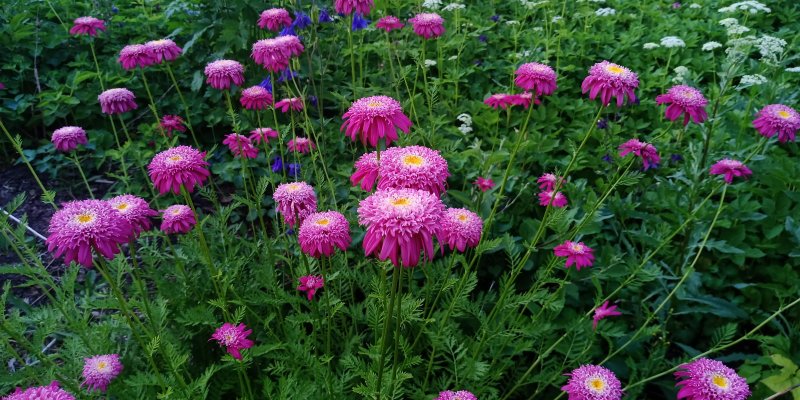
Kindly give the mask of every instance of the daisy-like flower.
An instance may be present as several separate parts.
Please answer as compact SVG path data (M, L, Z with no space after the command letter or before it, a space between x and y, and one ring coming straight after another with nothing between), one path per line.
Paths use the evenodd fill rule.
M396 100L387 96L373 96L360 99L354 102L348 110L342 117L344 121L340 129L355 142L359 134L362 144L376 147L380 139L384 139L387 146L398 139L397 130L408 133L412 125L411 121L403 112L401 104Z
M679 366L679 371L674 373L677 381L676 386L681 387L676 398L690 400L745 400L750 396L751 392L745 379L737 374L735 370L728 367L721 362L706 358L702 358Z
M46 386L31 387L24 389L24 390L18 387L14 392L7 396L3 397L3 400L38 400L42 399L53 400L75 400L74 396L60 388L58 381L53 381L50 385Z
M350 179L352 186L356 186L360 184L361 188L366 191L371 191L378 177L379 169L379 164L376 152L364 153L354 164L355 172L351 175Z
M616 310L618 306L614 305L609 307L609 302L605 301L602 305L598 307L594 310L593 323L593 329L596 329L599 321L607 317L616 316L622 315Z
M322 276L310 275L299 277L299 284L297 290L306 292L307 297L310 302L318 290L324 287L324 279Z
M110 260L120 251L119 245L127 242L131 234L132 228L130 224L105 201L99 200L68 201L51 218L48 229L49 235L46 241L48 248L55 258L64 257L64 261L68 266L73 259L83 266L88 268L92 267L93 260L92 255L92 249Z
M283 27L291 25L293 21L288 11L282 8L270 8L272 9L265 10L261 12L258 22L258 26L262 29L268 29L277 32Z
M560 208L566 207L568 203L566 196L561 192L543 191L538 194L539 200L539 204L542 206L547 206L552 204L553 207Z
M500 93L491 95L484 101L484 105L485 104L495 109L501 108L505 109L516 104L515 95L509 94Z
M317 200L313 187L305 182L281 183L276 189L273 195L277 211L282 214L285 223L293 228L300 223L309 215L317 211Z
M362 244L366 255L374 255L381 260L389 259L396 266L415 267L419 262L421 252L424 252L424 258L430 260L433 256L433 237L436 233L445 208L438 196L426 191L411 189L392 189L388 190L379 190L360 202L358 209L359 224L368 227Z
M465 390L455 391L451 391L447 390L449 391L444 391L440 392L438 397L433 400L477 400L476 396L470 392Z
M660 156L659 156L656 148L651 144L634 139L631 139L619 146L619 153L620 157L623 157L630 153L632 153L642 159L643 165L645 171L653 166L657 166L660 162Z
M699 90L685 85L676 85L669 89L667 93L656 97L656 101L658 105L665 104L669 104L665 112L666 118L672 121L678 119L681 114L685 114L683 124L687 125L690 119L699 124L706 120L708 117L705 109L708 101Z
M150 218L157 216L158 214L155 210L151 209L148 203L143 199L134 195L124 194L107 200L110 206L116 210L122 218L123 218L131 225L132 233L132 237L135 238L143 231L149 230L151 226Z
M206 153L197 150L189 146L178 146L159 153L155 155L148 166L149 175L159 193L163 195L171 191L179 195L182 184L190 194L194 189L195 185L202 186L204 182L210 175L208 168L209 163L204 158Z
M478 177L475 182L472 183L479 188L482 192L485 192L493 188L495 185L494 181L491 179L484 178L482 177Z
M724 179L726 183L731 184L733 181L734 177L741 177L745 179L752 175L752 171L744 164L740 161L726 158L719 161L710 167L709 173L713 175L724 175Z
M334 5L335 10L338 14L349 15L353 13L354 11L365 15L369 14L373 5L373 0L335 0Z
M168 234L184 234L190 232L197 222L196 216L190 207L185 205L173 205L162 211L162 222L160 226L160 230Z
M105 31L106 29L105 25L103 20L99 19L89 16L81 17L75 19L73 25L70 30L69 33L76 36L80 35L97 36L98 31Z
M461 252L465 251L467 247L472 248L476 247L479 243L482 235L483 221L477 214L469 210L462 208L450 208L445 211L439 224L439 229L437 232L437 237L443 253L445 244L452 250L457 249Z
M583 365L567 374L570 378L566 385L560 389L568 394L568 400L620 400L623 394L620 382L613 372L608 369L601 366L591 365Z
M132 45L127 45L120 51L118 61L125 70L131 70L137 68L143 68L155 64L156 60L150 50L146 45L138 44L134 44Z
M409 20L413 27L414 32L419 36L421 36L425 39L437 38L445 33L445 29L443 25L444 20L441 16L435 13L419 13Z
M279 135L278 131L271 128L265 128L257 128L251 131L250 133L249 139L253 142L260 145L262 141L268 143L270 138L277 138Z
M244 83L244 69L243 65L236 61L232 60L216 60L206 65L204 72L207 78L206 81L209 85L216 89L227 89L233 84L240 86Z
M288 68L291 57L291 49L286 47L285 43L279 38L275 38L263 39L258 41L253 44L251 52L251 56L257 64L272 72L280 72Z
M119 359L119 354L108 354L104 355L99 355L84 359L85 363L83 369L84 382L80 386L86 386L91 390L97 390L102 392L106 392L107 386L123 371L123 366Z
M612 98L616 98L616 106L621 108L626 96L629 102L636 102L636 97L634 91L639 85L638 76L627 68L607 61L603 61L593 65L589 70L589 74L584 80L581 87L583 93L589 92L589 97L593 100L599 95L603 105L607 107Z
M518 106L523 106L526 110L532 103L537 105L541 103L537 98L535 98L532 92L524 92L519 94L511 95L511 100L512 104Z
M407 147L390 147L381 154L377 189L381 190L386 189L397 189L406 188L424 190L439 196L446 190L445 185L449 174L447 162L438 151L422 146L411 146Z
M341 213L334 211L314 213L305 218L300 226L298 238L302 251L308 255L317 258L323 256L329 257L333 255L336 248L344 252L351 243L350 230L350 226L347 220Z
M65 126L54 131L52 135L51 139L56 149L61 152L69 152L77 148L78 144L82 144L84 145L88 143L85 130L82 128L74 126Z
M120 114L139 108L135 101L135 96L131 91L125 88L113 88L102 92L98 97L102 112L106 114Z
M593 253L593 249L587 246L582 242L574 242L567 240L563 244L556 246L553 250L556 257L567 257L565 265L565 268L569 268L574 263L578 271L582 268L592 266L595 258Z
M516 70L515 84L524 90L534 92L537 96L548 95L552 94L557 88L556 79L557 81L557 75L553 69L547 65L539 63L525 63Z
M558 177L554 174L550 173L546 173L541 175L537 180L540 189L544 191L550 191L554 190L556 185L558 182ZM563 183L563 176L562 178L562 185Z
M246 109L251 110L263 110L269 107L273 102L273 97L268 90L260 86L255 86L244 89L242 92L240 100L241 105Z
M296 111L302 111L304 108L303 98L299 97L289 98L283 99L275 103L274 107L284 113L291 111L289 110Z
M295 35L282 35L275 38L277 44L282 47L285 52L291 56L299 56L304 52L304 47L301 42L299 38Z
M316 147L312 140L304 137L297 137L292 139L287 143L287 147L289 151L296 152L303 154L309 153L311 150L316 148Z
M172 115L164 115L159 123L161 128L165 131L167 135L171 136L173 131L186 132L186 126L184 125L184 121L180 116Z
M380 18L376 24L376 27L380 29L384 29L387 33L393 30L400 29L404 27L404 23L400 21L400 19L394 16L389 15L384 17Z
M181 55L182 50L172 39L161 39L148 42L145 45L149 50L154 59L155 63L159 64L165 61L173 61Z
M225 323L215 331L210 340L214 340L218 341L220 345L225 347L228 353L234 358L238 360L242 360L241 350L251 348L255 343L247 338L253 331L247 328L246 325L241 323L236 325L229 323Z
M241 157L255 159L258 154L258 148L253 145L250 139L246 136L234 133L226 135L223 144L227 145L235 157Z
M770 138L777 134L779 142L783 143L791 141L795 141L796 133L800 128L800 114L792 108L781 104L772 104L764 107L758 112L757 117L753 122L753 125L761 135Z

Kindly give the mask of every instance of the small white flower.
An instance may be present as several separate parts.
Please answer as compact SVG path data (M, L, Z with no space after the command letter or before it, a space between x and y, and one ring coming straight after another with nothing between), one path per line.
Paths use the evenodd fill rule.
M678 66L673 69L674 74L675 72L675 77L672 78L672 82L676 84L682 84L686 83L686 79L690 73L687 67L683 66Z
M689 8L696 9L702 8L702 6L700 4L696 3L691 3L693 4L689 5Z
M449 4L443 8L444 11L448 11L461 10L465 9L465 5L458 3L451 3Z
M758 74L753 75L745 75L741 77L739 85L736 86L736 90L740 90L756 85L760 85L768 82L767 78Z
M760 12L769 13L771 12L771 9L767 7L763 4L757 1L747 0L748 1L743 1L732 4L726 7L720 8L718 11L722 13L728 13L735 12L739 10L748 12L752 14L756 14Z
M590 0L590 2L597 3L605 3L605 0Z
M462 125L458 127L458 130L462 132L463 134L467 134L473 131L473 128L470 126Z
M525 7L529 9L532 9L541 5L548 3L548 1L538 1L520 0L520 3Z
M729 27L731 26L738 25L738 20L735 18L726 18L719 21L719 24L725 27Z
M654 49L660 47L660 45L656 43L649 42L642 45L643 49L648 50Z
M463 114L459 114L456 119L462 122L466 125L472 125L472 119L470 115L466 113L461 113Z
M423 61L425 66L426 67L430 68L428 67L436 66L437 64L437 62L435 60L427 59Z
M518 25L519 23L519 21L514 20L510 20L505 22L507 26L508 25Z
M554 16L551 21L553 23L557 23L562 20L562 17L560 16Z
M744 26L739 25L735 25L727 28L727 35L731 36L735 36L740 35L749 31L750 31L750 29Z
M442 5L442 1L440 0L425 0L422 5L423 8L426 8L432 10L436 10L440 9Z
M543 27L533 27L532 30L535 31L543 31Z
M778 64L778 58L784 50L787 43L785 40L771 36L763 35L761 38L757 39L756 44L762 57L762 61L772 65Z
M454 56L456 55L449 57L448 60L450 61L454 61L458 59L458 56Z
M597 10L596 9L595 14L598 16L605 16L614 15L616 14L616 10L612 8L601 8Z
M796 67L792 67L788 68L785 69L786 72L799 73L800 71L800 66Z
M685 42L681 39L675 36L666 36L668 37L663 37L660 42L663 47L668 48L685 47Z
M702 50L705 51L712 51L718 48L722 47L722 44L714 41L711 41L704 44L703 43Z

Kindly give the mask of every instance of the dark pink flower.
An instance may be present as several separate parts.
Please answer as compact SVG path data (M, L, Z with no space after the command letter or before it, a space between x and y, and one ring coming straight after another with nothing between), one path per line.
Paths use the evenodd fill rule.
M318 290L324 287L324 278L321 276L312 275L308 275L299 278L299 284L297 290L306 292L308 300L311 301Z
M184 120L180 116L172 115L164 115L160 122L160 127L165 131L167 135L171 136L174 131L185 132L187 128L184 124Z
M479 243L481 239L483 224L482 219L475 213L469 210L462 208L450 208L445 211L439 223L439 229L436 234L443 253L446 244L451 250L459 249L457 250L463 253L467 247L472 248L476 247Z
M323 256L329 257L333 255L336 248L344 252L351 243L350 230L350 226L347 220L341 213L334 211L328 211L311 214L305 218L301 224L299 231L298 238L302 251L311 257L317 258Z
M51 218L48 230L49 235L46 241L49 252L54 252L53 257L58 258L64 255L64 261L68 266L71 261L76 261L83 266L89 268L93 266L92 249L108 259L113 259L116 254L120 252L120 245L128 242L132 232L132 227L108 202L100 200L67 201Z
M251 52L251 56L256 63L269 71L276 73L285 70L289 65L291 57L291 49L286 47L285 43L277 38L262 39L253 44Z
M239 62L231 60L217 60L208 64L207 64L204 71L207 78L206 82L215 89L227 89L233 84L240 86L244 83L244 67Z
M151 209L148 203L143 199L134 195L124 194L107 200L108 204L118 212L120 216L130 223L132 230L132 238L138 237L139 233L150 229L151 225L150 218L157 216L158 214L155 210Z
M724 179L726 183L731 184L733 181L734 177L741 177L746 179L753 173L750 169L740 161L726 158L719 161L711 166L709 173L713 175L724 175Z
M634 91L638 86L639 83L637 74L626 68L608 61L603 61L593 65L589 70L589 74L584 80L581 87L583 93L589 92L589 97L593 100L599 95L603 106L608 106L612 98L616 98L616 103L617 107L621 107L626 96L630 102L636 102L636 97Z
M257 128L251 131L249 139L257 144L261 144L262 141L268 143L270 138L277 138L279 135L278 131L271 128L265 128Z
M761 135L769 138L773 137L777 133L779 142L784 143L790 141L795 141L796 133L800 128L800 114L792 108L781 104L772 104L764 107L758 112L757 117L753 122L753 126L758 130Z
M355 11L361 14L365 15L369 14L373 5L373 0L335 0L334 5L335 10L338 14L349 15Z
M378 177L379 165L376 152L364 153L354 164L355 172L351 175L350 180L353 186L360 184L361 188L366 191L371 191Z
M268 90L260 86L255 86L244 89L242 92L240 100L241 105L246 109L253 110L263 110L269 107L273 102L273 97Z
M160 64L164 61L172 61L178 58L182 52L182 50L172 39L161 39L148 42L144 45L148 48L156 63Z
M246 136L234 133L226 135L223 144L227 145L235 157L241 157L254 159L257 158L258 152L258 148L252 145L251 140Z
M156 60L150 50L146 45L138 44L134 44L132 45L127 45L120 51L118 60L124 69L129 70L137 68L143 68L155 64Z
M313 187L305 182L281 183L276 189L273 195L273 198L276 204L276 209L283 217L285 223L292 227L302 222L305 218L313 213L317 211L317 200Z
M390 15L380 18L376 24L376 28L383 29L387 32L389 32L393 30L400 29L405 25L401 22L399 18Z
M75 18L74 23L69 32L72 35L86 35L94 37L98 35L97 31L105 31L106 29L104 21L90 16L83 17Z
M680 365L678 371L673 373L678 381L676 386L681 388L677 395L677 399L696 400L746 400L751 393L746 380L721 362L704 357L694 361Z
M616 316L622 315L616 310L618 306L614 305L609 307L609 302L605 301L602 305L598 307L594 310L593 323L593 329L596 329L599 321L607 317Z
M483 192L487 191L493 188L495 185L494 181L491 179L484 178L479 176L473 184L477 186Z
M525 63L518 68L515 73L515 84L519 87L526 91L530 91L535 92L536 96L549 95L553 93L557 88L556 79L557 81L557 75L553 69L545 64L535 63Z
M160 230L167 234L184 234L190 232L197 222L195 214L189 206L183 205L173 205L162 211L162 222L160 228Z
M206 152L201 152L189 146L178 146L159 153L155 155L148 166L149 175L159 193L163 195L171 191L179 195L182 184L190 194L196 186L202 186L204 182L210 175L208 168L209 163L204 160Z
M252 330L247 329L246 325L241 323L236 325L230 323L226 323L215 331L210 340L214 340L218 341L220 345L225 347L228 353L234 358L238 360L242 359L240 350L251 348L255 343L247 338L252 332Z
M623 395L620 382L613 372L608 369L601 366L591 365L583 365L567 374L570 377L568 383L560 389L567 393L567 400L620 400Z
M631 139L619 146L619 153L620 157L623 157L630 153L632 153L642 159L644 170L648 169L659 164L660 160L657 150L654 146L648 143L640 141L636 139Z
M131 91L125 88L113 88L103 92L98 96L98 100L101 106L102 112L106 114L120 114L139 108L135 101L135 96Z
M258 22L258 26L262 29L268 29L275 32L280 31L282 27L289 26L292 24L292 19L288 11L282 8L272 8L261 12Z
M483 103L495 109L501 108L506 110L508 107L516 104L514 95L501 93L490 95Z
M292 98L283 99L275 103L275 108L279 110L284 113L291 111L289 110L298 111L303 111L304 107L303 99L299 97L294 97Z
M123 366L119 359L119 354L108 354L104 355L99 355L88 358L84 358L84 362L83 373L84 381L80 386L86 386L91 390L97 390L102 392L106 392L108 385L123 371Z
M67 126L58 129L53 132L51 139L56 149L57 150L63 152L69 152L77 148L78 144L82 144L84 145L88 143L85 130L82 128L74 126Z
M567 240L562 244L555 247L554 252L555 256L560 257L567 257L565 267L568 268L574 263L578 271L582 268L592 266L595 258L593 254L593 250L582 242L574 242Z
M3 400L75 400L74 396L60 388L58 381L52 381L50 385L46 386L29 387L24 390L18 387L15 392L3 398Z
M303 154L309 153L311 150L316 148L315 144L310 139L303 137L297 137L292 139L287 143L287 147L289 151L296 152Z
M451 391L447 390L449 391L444 391L440 392L438 397L433 400L477 400L477 398L474 394L470 392L465 390L455 391Z
M425 39L437 38L445 33L445 29L443 25L444 20L441 16L435 13L421 13L408 20L413 25L413 29L416 34L423 37Z
M561 192L543 191L538 194L539 200L539 204L542 206L548 206L552 204L553 207L560 208L566 207L568 201L565 195Z
M705 108L708 103L708 101L699 90L685 85L676 85L669 89L667 93L656 97L656 101L658 105L665 104L669 104L665 111L666 118L672 121L678 119L681 114L685 114L683 124L687 125L690 119L696 123L701 123L708 118Z
M377 147L379 140L384 139L387 146L398 139L397 130L408 134L412 125L411 121L403 112L401 104L396 100L387 96L373 96L360 99L354 102L348 110L342 117L344 121L340 128L352 141L356 141L356 137L360 136L362 144Z
M424 190L439 196L446 191L446 181L450 174L449 173L447 161L441 156L439 151L422 146L409 146L407 147L390 147L381 153L378 183L377 188L381 190L406 188Z

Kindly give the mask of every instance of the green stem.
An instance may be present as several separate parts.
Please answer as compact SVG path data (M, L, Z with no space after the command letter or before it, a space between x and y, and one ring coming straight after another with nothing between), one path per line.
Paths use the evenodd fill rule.
M384 324L381 342L381 347L377 375L378 380L377 387L376 400L381 400L383 375L385 356L390 323L392 319L392 313L394 306L396 294L399 284L399 277L400 273L396 270L400 267L393 266L392 287L390 294L389 304L384 315Z
M96 69L97 77L101 87L101 91L105 91L105 86L101 71L97 59L94 44L94 39L90 39L90 46L91 52Z
M22 139L18 136L16 140L11 136L9 132L6 128L1 119L0 120L0 127L6 136L20 156L24 163L27 167L31 173L38 185L42 192L43 199L48 197L45 197L48 193L37 174L32 165L24 153L22 147ZM57 207L53 201L47 201L53 208L57 210Z
M191 113L189 108L180 88L169 63L165 61L167 71L170 78L171 79L180 99L184 109L184 113L186 117L186 122L195 144L199 148L200 146L198 141L193 129L193 125L191 121Z
M150 101L150 109L154 116L156 125L158 128L163 138L166 138L166 135L161 124L161 120L157 111L154 99L151 92L149 88L148 82L143 68L140 68L141 75L142 81L146 90L146 92Z
M75 151L73 151L72 154L72 158L80 174L89 194L92 199L96 198L95 197L82 168L82 167Z

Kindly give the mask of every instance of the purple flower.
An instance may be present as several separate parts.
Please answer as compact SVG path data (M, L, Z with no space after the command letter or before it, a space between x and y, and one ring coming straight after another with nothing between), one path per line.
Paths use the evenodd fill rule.
M301 11L295 11L295 18L292 24L293 27L297 29L302 29L306 28L312 24L311 18L306 14Z
M369 25L370 22L371 21L363 17L360 13L356 12L353 17L352 25L351 29L353 32L358 31L364 29Z
M486 43L488 39L488 38L485 34L481 34L480 36L479 34L478 40L483 43Z
M284 169L283 164L281 157L275 157L272 164L271 163L271 168L273 172L278 172L283 170Z
M499 21L500 17L499 15L493 15L490 19L495 22Z
M291 177L297 177L301 172L301 164L299 163L292 163L288 164L288 175Z
M330 16L327 10L323 8L322 10L321 8L318 18L318 23L326 23L333 22L333 20Z
M271 78L270 76L266 76L266 78L257 86L261 86L262 87L271 93L273 92L272 81L271 83Z
M609 120L605 118L602 118L597 121L597 128L600 129L607 129L609 125Z

